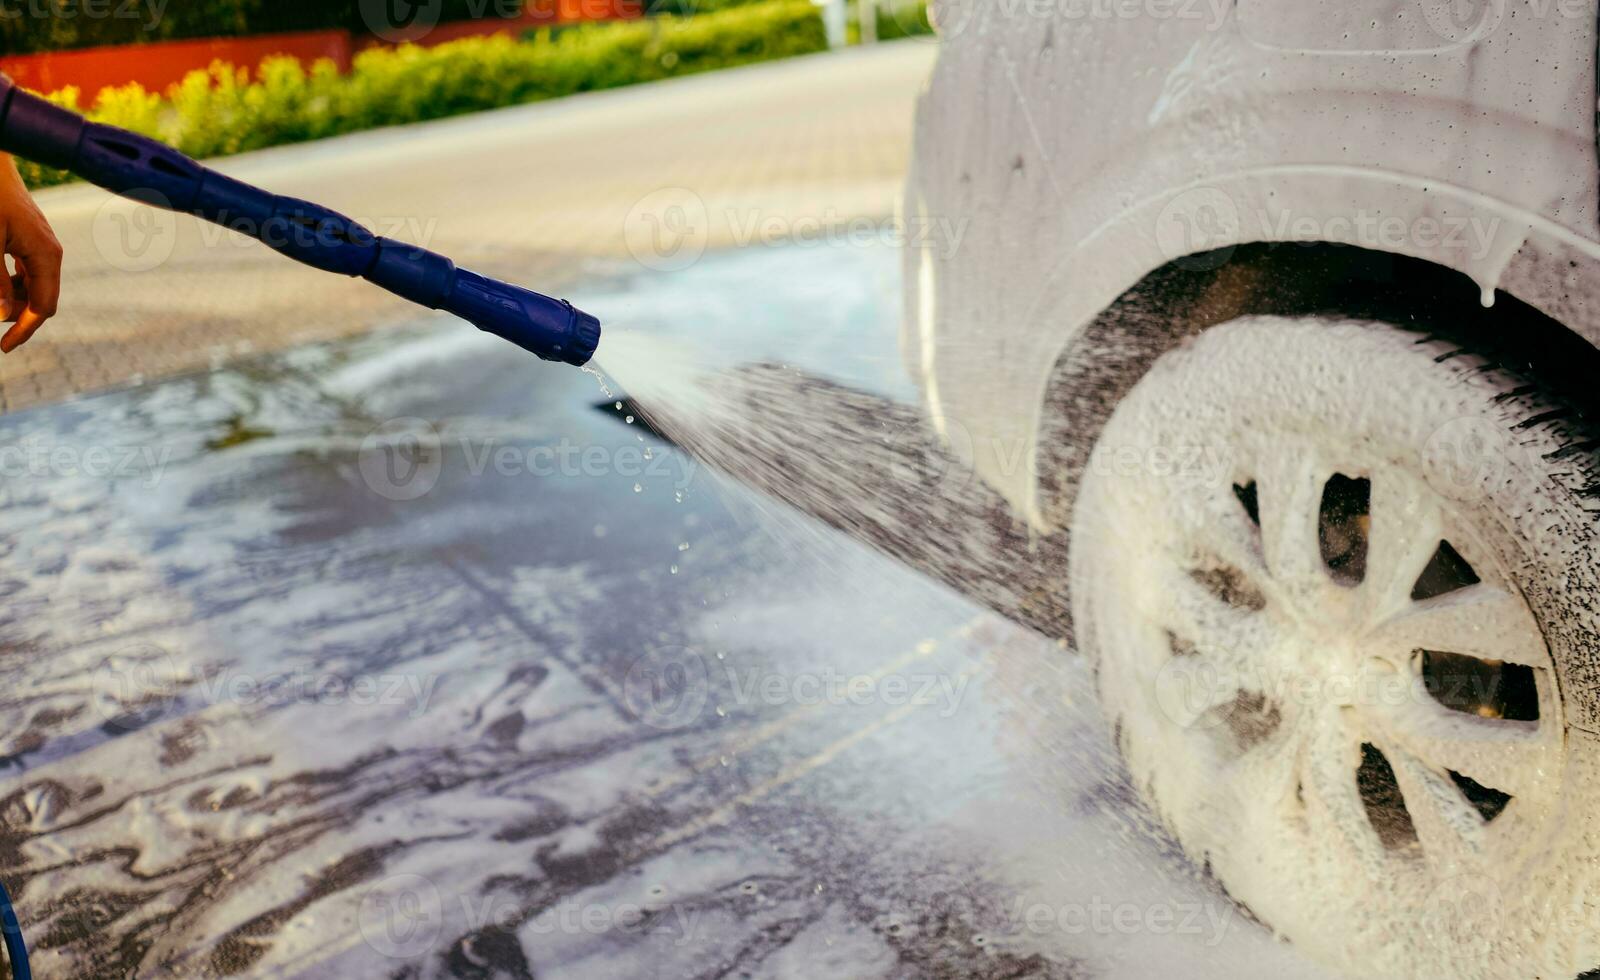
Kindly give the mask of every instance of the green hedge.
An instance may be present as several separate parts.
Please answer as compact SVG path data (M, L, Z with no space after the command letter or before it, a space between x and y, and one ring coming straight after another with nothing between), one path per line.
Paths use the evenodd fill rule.
M888 41L911 37L926 36L936 34L929 19L926 0L879 0L876 6L877 40ZM852 0L849 4L849 18L847 30L847 39L850 44L860 43L860 22L859 3Z
M373 32L362 16L362 0L0 0L0 55L207 37L234 37L297 30L344 29L360 33ZM522 5L516 0L441 0L440 22L517 15ZM368 0L368 10L383 8Z
M664 15L687 16L712 13L736 7L761 2L763 0L644 0L643 9L648 15Z
M93 119L160 138L194 157L219 156L384 126L397 125L825 50L827 42L818 9L808 0L772 0L693 18L661 17L638 21L585 25L521 40L502 37L466 39L426 49L413 46L366 51L357 57L351 73L340 76L330 62L318 63L308 72L293 58L267 59L254 83L243 69L220 65L193 73L162 96L133 85L103 91L87 113ZM30 187L66 182L68 175L19 160ZM59 103L81 109L78 92L67 90L50 96Z
M901 38L934 35L935 31L929 18L928 7L925 0L888 0L879 4L877 12L877 35L879 40L893 40Z

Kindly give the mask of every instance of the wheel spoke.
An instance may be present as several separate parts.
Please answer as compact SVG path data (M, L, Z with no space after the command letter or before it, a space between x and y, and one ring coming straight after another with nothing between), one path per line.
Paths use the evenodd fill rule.
M1196 560L1203 561L1209 558L1236 569L1258 588L1265 588L1270 584L1268 570L1262 554L1261 532L1251 520L1229 488L1223 491L1223 498L1205 513L1203 526L1195 529L1194 537L1211 554L1194 556Z
M1419 602L1414 602L1375 631L1374 640L1394 657L1407 659L1413 650L1429 650L1541 668L1547 660L1543 636L1521 597L1484 582Z
M1549 774L1545 769L1554 763L1551 744L1535 723L1485 719L1449 710L1420 693L1404 704L1384 707L1377 724L1389 743L1435 770L1449 770L1470 778L1485 787L1514 796L1526 795Z
M1396 474L1374 480L1371 489L1367 571L1364 587L1369 595L1369 607L1375 616L1386 617L1410 603L1412 589L1431 559L1442 537L1442 519L1439 509L1428 501L1410 481Z
M1370 823L1357 781L1361 758L1357 744L1338 717L1329 714L1320 723L1305 748L1304 788L1309 822L1314 836L1346 841L1370 878L1380 877L1385 857L1383 845Z
M1303 593L1321 585L1324 578L1319 540L1319 524L1323 476L1321 469L1308 460L1281 456L1262 471L1257 482L1263 551L1266 564L1276 582L1290 591Z
M1483 818L1449 777L1435 771L1413 755L1385 739L1377 744L1391 764L1409 815L1426 858L1443 873L1464 871L1462 864L1474 863L1481 853L1485 823Z
M1174 570L1166 579L1163 591L1167 601L1159 620L1168 623L1173 634L1217 668L1240 675L1260 665L1262 655L1269 643L1267 618L1225 602L1190 575Z

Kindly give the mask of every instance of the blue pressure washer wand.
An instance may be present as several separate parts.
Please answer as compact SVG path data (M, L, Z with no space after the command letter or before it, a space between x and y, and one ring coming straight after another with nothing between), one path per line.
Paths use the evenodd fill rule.
M458 268L448 258L420 247L380 237L346 216L312 203L273 194L213 171L162 143L134 133L93 122L23 90L0 73L0 150L72 173L121 196L172 211L190 214L246 235L291 258L324 271L360 277L424 307L448 311L545 359L583 366L599 346L600 321L568 303Z
M9 964L12 980L31 980L32 976L25 944L22 935L20 925L14 912L10 898L0 884L0 934Z

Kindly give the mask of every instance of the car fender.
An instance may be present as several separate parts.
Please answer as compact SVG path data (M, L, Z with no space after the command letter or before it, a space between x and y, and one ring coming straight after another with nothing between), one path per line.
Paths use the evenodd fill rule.
M1502 288L1600 343L1600 301L1584 288L1600 273L1595 136L1595 11L1592 2L1563 8L1506 0L1497 18L1451 41L1411 24L1373 31L1353 50L1306 5L1246 0L1207 19L1157 18L1150 0L1139 17L1097 16L1070 0L998 0L953 23L949 3L934 12L948 34L928 89L919 101L916 142L902 218L911 227L959 229L959 236L918 236L905 254L903 349L932 424L951 449L1039 529L1051 526L1039 499L1037 443L1046 384L1058 357L1098 314L1153 270L1175 263L1207 267L1227 261L1231 247L1251 242L1331 242L1414 256L1461 272L1487 303Z

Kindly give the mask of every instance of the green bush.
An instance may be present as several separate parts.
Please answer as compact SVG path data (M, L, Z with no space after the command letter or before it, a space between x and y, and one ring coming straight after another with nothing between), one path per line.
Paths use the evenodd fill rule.
M202 37L235 37L287 31L343 29L365 34L371 30L362 17L360 0L103 0L92 5L84 0L3 0L0 4L0 55L71 49L107 45L134 44ZM442 0L440 21L515 16L521 8L515 0Z
M826 38L818 10L809 0L772 0L693 18L662 17L538 32L525 41L502 37L465 39L426 49L414 46L369 50L356 57L351 73L341 76L330 62L320 62L308 72L294 58L268 58L252 83L246 70L221 64L191 74L161 97L132 84L100 93L87 113L92 119L160 138L194 157L218 156L378 127L403 124L825 50ZM30 187L66 182L68 175L19 160ZM70 89L50 96L56 102L82 110L78 92Z
M893 40L906 37L933 35L935 31L929 19L927 3L923 0L888 0L877 7L877 35L880 40Z
M663 15L690 16L717 12L739 6L762 2L762 0L644 0L644 12L650 15Z
M935 33L929 18L926 0L879 0L876 8L877 37L881 42L911 37L931 35ZM847 30L847 39L850 44L860 43L860 23L859 4L853 0L849 4L849 18Z

